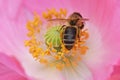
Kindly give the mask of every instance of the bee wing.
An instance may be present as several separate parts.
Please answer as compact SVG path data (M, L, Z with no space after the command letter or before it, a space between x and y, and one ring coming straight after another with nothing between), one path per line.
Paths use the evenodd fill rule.
M58 18L60 19L56 18L58 19L51 19L47 20L48 24L55 25L59 25L60 27L67 24L67 23L69 19L64 19Z
M49 19L48 22L55 23L65 24L65 23L69 21L69 19Z
M50 19L47 21L59 21L62 22L60 21L66 22L70 20L71 19ZM86 18L83 18L78 21L83 22L90 20Z
M61 26L65 25L66 23L67 25L68 19L60 19L62 18L58 19L59 18L55 19L49 19L47 20L45 25L46 25L47 28L54 27L56 26L54 25L60 26L61 29Z
M47 21L68 21L70 19L50 19Z
M86 18L83 18L78 21L80 22L84 22L90 20Z

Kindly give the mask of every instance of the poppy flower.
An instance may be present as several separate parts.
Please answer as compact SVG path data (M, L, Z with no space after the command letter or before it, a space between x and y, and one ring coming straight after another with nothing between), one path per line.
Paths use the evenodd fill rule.
M120 17L119 4L120 2L117 0L82 0L66 1L60 0L62 1L55 0L51 2L47 0L25 0L27 1L19 0L1 0L0 3L0 49L1 55L0 53L1 58L0 63L1 63L0 67L1 71L0 72L1 74L0 79L3 79L14 80L12 79L21 80L33 79L38 80L107 80L112 72L113 68L112 68L115 63L120 59L120 53L119 55L120 49L119 50L120 44L120 36L119 34L120 30L119 23ZM90 20L85 22L85 26L84 27L88 29L89 37L89 38L85 40L85 47L88 48L86 52L86 48L85 50L85 54L81 56L80 57L80 61L77 62L77 66L73 68L67 68L65 67L61 69L63 70L57 70L62 68L58 64L57 68L52 67L48 66L46 67L38 61L34 59L36 59L36 55L31 54L28 48L24 46L24 41L30 39L26 35L28 32L26 25L29 21L33 21L35 19L34 17L34 13L38 13L37 14L37 18L44 22L43 16L44 18L46 14L42 15L46 10L55 9L58 11L62 8L67 10L67 12L66 16L68 16L74 12L77 12L81 14L83 18L87 18ZM44 43L40 42L42 43L41 47L42 49L47 48L43 46L47 46L43 39L45 39L43 35L39 35L36 39L43 41ZM40 34L47 34L47 30L51 30L50 29L45 28L45 24L40 31ZM48 62L44 60L43 60L40 62ZM11 74L9 77L5 75L9 74ZM15 78L16 75L21 78ZM39 15L40 17L39 19L38 17ZM39 29L37 29L38 31L39 33ZM83 51L84 53L84 49L82 49ZM5 67L3 70L3 66ZM50 56L49 59L51 60ZM51 31L52 32L53 28ZM54 40L53 43L54 45ZM13 67L11 66L14 65Z

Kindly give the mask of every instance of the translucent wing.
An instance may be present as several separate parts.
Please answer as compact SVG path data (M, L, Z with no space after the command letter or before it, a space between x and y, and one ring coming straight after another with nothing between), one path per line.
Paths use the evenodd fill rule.
M57 24L55 23L62 25L63 25L69 21L69 19L49 19L48 22L50 23L54 23Z
M70 19L50 19L47 21L59 21L62 22L60 21L66 22L72 20ZM83 22L90 20L86 18L83 18L78 21Z
M67 21L71 19L69 19L50 19L47 21Z
M84 22L90 20L86 18L83 18L78 21L80 22Z

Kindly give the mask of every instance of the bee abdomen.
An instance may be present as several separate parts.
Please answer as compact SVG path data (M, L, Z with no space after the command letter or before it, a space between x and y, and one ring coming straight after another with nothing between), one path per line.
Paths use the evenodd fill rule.
M72 49L73 45L74 45L75 39L63 39L65 47L69 50Z
M76 35L76 28L74 27L67 27L65 30L65 31L63 35L63 41L66 48L67 49L69 50L72 49L73 45L74 46Z
M64 41L73 42L76 40L74 39L63 39Z

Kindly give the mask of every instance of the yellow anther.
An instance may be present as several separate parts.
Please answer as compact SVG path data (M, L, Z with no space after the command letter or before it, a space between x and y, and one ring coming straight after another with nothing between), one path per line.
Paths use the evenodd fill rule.
M64 55L63 51L61 54L61 57L65 56Z
M48 18L46 19L51 19L52 17L51 13L48 13Z
M35 52L31 55L35 58L38 58L39 54L40 53Z
M36 41L32 40L28 40L27 43L29 47L34 46L36 45Z
M88 49L88 47L86 46L82 46L80 49L80 53L83 54L85 54Z
M25 44L26 47L30 45L29 40L25 40L24 44Z
M85 43L85 41L80 41L79 44L81 45Z
M65 52L67 55L70 51L66 49L65 48Z
M63 60L65 63L69 63L69 60L65 57L64 56Z
M40 33L40 29L39 27L36 31L39 33Z
M58 63L57 65L56 63L56 67L58 70L62 70L64 68L64 64L60 63Z
M46 55L46 54L43 49L41 49L40 53L42 57Z
M40 52L38 48L36 46L35 48L33 47L34 48L33 51L30 52L34 55L38 55L36 56L37 58L39 54L40 56ZM32 48L31 49L32 51Z
M57 50L53 48L52 51L52 52L56 53L57 51Z
M38 52L42 55L43 52L44 54L44 50L41 48L37 48Z
M67 67L70 67L71 65L70 61L69 63L68 61L66 64Z
M45 19L49 19L47 18L49 17L47 13L43 12L42 14Z
M64 48L65 48L64 44L62 42L61 47Z
M68 67L71 65L69 58L64 57L63 60L65 65Z
M54 56L56 60L62 59L61 58L61 56L57 55Z
M43 58L41 58L39 62L42 63L46 64L47 62L48 64L48 60Z
M26 27L29 31L34 31L34 30L30 21L28 21Z
M50 50L48 48L45 52L46 55L50 55Z
M40 21L38 17L35 16L33 23L33 24L36 28L37 26L38 28L39 22Z
M61 45L62 49L61 49L63 53L69 53L69 50L66 49L64 45L64 44Z
M50 10L48 10L48 14L52 17L50 18L56 17L54 18L59 18L60 14L59 16L59 12L57 12L54 8Z
M36 52L36 48L37 47L34 46L30 47L29 52L31 53L35 53Z
M40 53L42 49L37 47L36 50L37 53Z
M29 47L37 45L37 43L35 39L33 39L25 41L25 46L29 46Z
M32 37L34 34L35 33L31 31L30 30L27 34L28 37Z
M52 8L50 11L48 8L48 15L51 16L51 19L53 14Z
M57 53L60 55L63 53L59 52Z
M64 55L64 53L62 52L58 52L58 56L59 54L62 58Z
M61 7L60 11L60 15L61 13L65 18L67 14L67 10L66 9L62 9Z
M55 8L53 8L50 10L49 11L52 15L57 12Z
M60 18L58 17L60 16L58 12L54 12L53 14L56 18Z
M72 49L74 51L76 51L79 45L80 44L76 43L75 44Z
M63 48L61 49L63 53L66 53L66 49Z
M52 43L48 43L49 48L52 48Z
M76 59L79 61L81 60L81 57L78 55Z
M71 56L73 57L77 54L74 53L72 53Z
M71 55L73 58L76 54L77 53L76 50L72 49L72 53Z
M82 40L87 40L89 38L89 34L85 29L83 32L82 30L81 36L83 36Z

